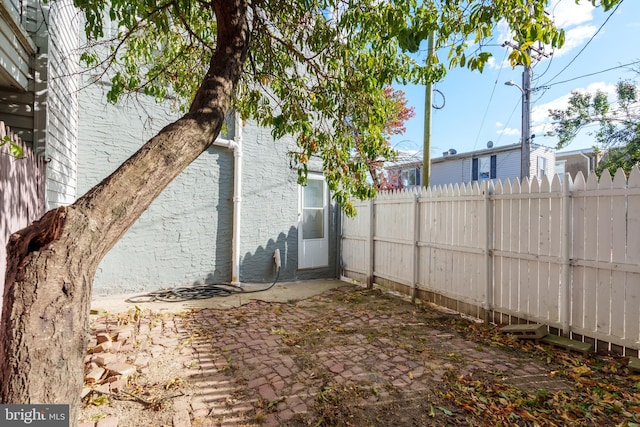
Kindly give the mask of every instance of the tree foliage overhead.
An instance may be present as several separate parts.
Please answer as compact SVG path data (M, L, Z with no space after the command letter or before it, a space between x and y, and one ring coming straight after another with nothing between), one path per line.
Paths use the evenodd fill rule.
M394 107L392 100L385 96L384 87L397 82L422 84L442 79L448 68L459 66L481 71L490 54L483 46L492 36L497 22L505 19L521 47L509 57L513 64L528 62L526 48L538 40L559 48L564 40L563 31L554 28L544 9L549 1L477 0L396 0L249 0L247 4L251 31L250 52L237 92L234 107L244 119L255 119L261 125L270 127L275 138L290 134L297 139L297 150L291 154L299 165L301 182L305 179L307 162L313 156L321 157L327 180L336 200L347 207L349 197L371 197L375 190L366 180L368 162L381 156L388 157L391 150L385 140L385 125ZM86 14L86 35L91 44L110 47L85 53L82 57L89 66L110 67L113 86L107 97L114 103L126 91L141 91L161 99L169 93L178 96L183 107L189 104L201 80L216 44L216 17L212 9L215 0L75 0L75 4ZM437 55L418 62L413 55L432 31L435 35ZM354 159L355 135L360 136L362 146ZM117 28L116 34L105 34L104 28ZM606 6L610 7L618 1L608 1Z
M616 99L614 103L610 102L607 93L600 91L593 93L576 91L572 92L567 108L549 111L550 118L558 122L550 134L558 137L557 149L567 147L583 129L594 124L598 124L597 130L588 133L594 137L596 144L594 148L598 151L603 152L603 159L595 170L599 174L606 169L613 175L620 167L628 174L634 165L640 164L640 102L638 88L634 82L626 80L618 82L616 89Z

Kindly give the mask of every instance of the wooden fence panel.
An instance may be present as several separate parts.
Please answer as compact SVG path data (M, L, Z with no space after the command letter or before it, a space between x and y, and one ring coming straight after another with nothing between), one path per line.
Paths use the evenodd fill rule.
M584 238L585 244L584 261L590 261L590 263L584 263L585 266L583 278L584 300L583 304L584 312L583 328L587 331L595 331L597 320L597 287L598 289L597 276L598 272L593 263L597 259L598 251L597 244L598 216L597 216L599 200L597 196L598 184L597 177L593 174L587 178L585 197L585 221Z
M464 246L469 251L465 253L465 266L467 266L463 280L471 286L469 295L476 304L483 305L487 297L486 293L487 265L485 255L487 235L487 215L485 203L485 194L488 189L488 182L485 180L480 188L477 182L467 187L467 193L473 199L469 201L470 209L468 217L473 225L470 238L466 240Z
M431 271L432 247L427 244L432 241L431 234L434 213L432 203L425 203L431 196L431 188L425 189L424 187L420 192L418 198L418 224L420 224L417 237L418 255L418 275L416 284L418 289L426 289L431 280L430 272Z
M370 240L371 226L370 217L371 205L368 201L354 204L357 214L351 218L344 216L342 222L341 250L342 256L342 264L343 274L348 275L347 271L360 274L365 277L369 274Z
M579 173L574 181L567 175L565 189L556 175L551 179L515 181L435 187L416 192L399 192L382 195L372 204L357 205L363 221L345 219L343 237L343 263L345 271L368 272L367 255L354 255L352 251L365 254L373 240L374 276L410 287L415 286L430 299L464 311L479 316L487 308L493 321L502 323L525 320L543 323L597 343L599 349L637 352L640 348L640 238L640 171L635 167L627 179L620 171L613 180L606 171L599 181L593 173L586 179ZM375 223L372 228L365 219L373 217L367 206L373 206Z
M414 250L414 226L415 222L414 213L415 193L410 190L383 194L378 197L374 204L376 210L374 224L375 231L374 242L374 275L406 285L412 286L413 278Z
M510 256L509 261L510 278L508 283L510 288L510 304L508 308L511 313L519 313L523 310L520 304L521 298L520 294L521 290L521 279L520 274L522 270L521 266L521 262L518 258ZM511 253L519 253L521 249L520 247L521 235L520 237L521 228L520 221L521 217L520 208L520 200L515 198L509 199L510 215L509 231L508 235L510 240L509 246L507 250ZM511 187L511 194L519 195L521 192L520 182L516 179Z
M13 134L10 128L0 121L0 140L6 136L22 147L24 152L21 158L17 159L9 153L8 144L0 147L0 292L4 286L6 263L6 245L11 234L25 227L43 215L45 210L45 164L42 158L36 155L31 148L25 145L17 135ZM0 293L0 301L3 294Z
M493 297L491 303L491 307L502 309L506 307L508 295L504 285L506 283L505 264L503 257L496 255L504 251L504 241L505 237L504 230L504 201L501 197L503 194L503 186L501 181L497 181L494 186L493 195L494 199L493 208L493 263L494 272L493 273ZM501 319L498 319L498 322L502 323Z
M625 191L627 187L626 177L623 171L619 169L616 174L613 181L613 190L611 200L611 263L614 265L626 263L626 223L627 211ZM626 275L623 270L613 269L611 273L609 310L610 314L610 327L607 334L619 338L624 338L624 313L625 303L624 299L626 286Z
M640 170L635 167L629 175L628 184L627 215L626 246L626 264L632 266L640 266L640 225ZM625 341L637 342L640 349L640 271L639 270L626 272L625 304L624 308L625 318Z
M538 253L539 225L539 200L537 197L539 194L539 187L538 180L534 178L523 189L521 201L521 206L524 225L522 240L526 246L522 252L525 256L524 265L525 270L521 274L524 298L523 303L526 313L535 318L538 312L538 287L537 262L535 258Z
M556 196L550 198L547 205L545 204L546 213L545 220L548 227L548 234L546 238L548 242L547 254L550 261L548 265L548 279L546 291L543 297L546 309L546 318L551 325L559 325L561 320L560 302L561 298L561 281L562 283L560 262L562 255L563 244L559 236L562 236L564 231L562 227L562 216L555 213L563 211L565 201L561 197L562 185L557 174L555 175L551 183L550 192ZM570 180L569 175L564 178Z
M586 186L586 182L581 172L578 173L572 187L572 198L573 202L572 217L572 234L573 238L572 251L574 260L580 259L584 259L586 241L585 226L587 217L586 212L587 207L585 194ZM571 301L571 324L577 327L584 328L585 320L585 306L584 302L585 296L585 267L579 264L575 264L572 274Z
M596 306L596 315L595 332L599 335L605 336L609 334L610 330L611 302L611 280L612 272L611 268L612 238L611 232L612 228L612 203L611 192L612 184L612 180L608 170L605 170L601 176L598 185L598 190L605 190L606 194L602 191L598 191L597 227L593 230L597 230L596 246L597 250L597 269Z

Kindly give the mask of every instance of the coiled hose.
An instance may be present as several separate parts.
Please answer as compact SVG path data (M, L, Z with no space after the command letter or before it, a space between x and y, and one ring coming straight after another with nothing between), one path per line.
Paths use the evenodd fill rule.
M238 286L230 284L207 284L163 289L132 297L124 300L129 303L162 302L180 302L192 300L208 299L214 297L226 297L237 294L247 294L267 291L274 287L279 278L280 268L280 254L278 249L276 249L273 256L276 267L276 276L274 282L266 288L253 290L245 290Z

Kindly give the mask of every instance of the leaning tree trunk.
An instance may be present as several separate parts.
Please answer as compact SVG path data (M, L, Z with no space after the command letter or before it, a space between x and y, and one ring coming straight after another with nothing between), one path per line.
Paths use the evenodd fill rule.
M159 194L179 173L213 143L220 130L245 61L249 43L246 0L211 0L217 19L217 47L210 62L210 66L187 115L165 127L113 173L70 206L52 210L31 226L11 236L9 245L0 336L0 403L71 404L71 425L77 422L79 398L83 383L83 360L87 343L88 316L94 274L102 258Z

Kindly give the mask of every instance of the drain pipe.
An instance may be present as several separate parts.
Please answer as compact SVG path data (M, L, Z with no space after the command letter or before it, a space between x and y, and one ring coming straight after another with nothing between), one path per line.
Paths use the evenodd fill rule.
M242 130L241 121L238 113L234 113L234 135L233 140L228 140L216 139L214 145L228 148L234 152L234 183L233 206L232 255L232 263L231 284L236 285L240 285L239 275L240 253L240 237L242 189L241 181L242 173Z
M584 178L588 178L591 172L591 158L585 154L583 153L585 152L579 151L581 152L577 153L586 159L587 169L587 176Z

